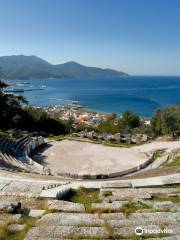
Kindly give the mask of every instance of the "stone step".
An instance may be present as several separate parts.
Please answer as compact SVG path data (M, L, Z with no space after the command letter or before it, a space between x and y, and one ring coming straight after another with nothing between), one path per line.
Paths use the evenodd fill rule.
M45 210L39 209L30 209L28 213L28 216L31 217L38 217L42 216L45 212Z
M180 240L180 235L172 235L174 236L170 236L161 238L149 238L146 240Z
M53 200L48 206L49 209L52 210L67 212L85 212L85 208L83 204L78 203L74 203L66 201L58 200Z
M163 179L163 183L167 185L168 184L179 184L180 182L180 175L178 174L173 174L175 175L167 176L168 177Z
M143 220L156 221L160 220L161 221L164 219L168 219L173 221L174 220L180 221L180 213L164 212L156 212L152 213L134 213L130 214L128 218L131 220L135 220L139 219Z
M31 237L31 239L29 238L31 240L71 240L76 238L61 238L57 237L59 238L55 237ZM108 239L109 240L109 238L103 238L99 237L101 238L79 238L77 239L86 240L94 240L95 239L99 240L99 239L103 240L107 240ZM124 239L122 240L132 240L130 239L126 239L128 238Z
M123 213L104 213L100 215L100 218L104 220L125 220L126 219Z
M141 203L147 204L147 205L159 210L163 210L166 211L164 210L180 211L180 203L174 203L171 201L153 201L145 200L140 202L143 202Z
M107 192L105 191L111 191L117 193L129 192L133 194L140 192L145 192L151 194L166 194L173 193L179 191L180 191L178 188L174 187L165 188L155 187L150 187L152 188L148 187L144 188L143 187L141 188L134 188L117 189L109 188L105 189L101 189L102 193L103 191Z
M136 236L137 238L136 232L135 234L136 228L133 226L128 226L130 227L117 228L113 228L112 231L113 236L116 237L121 238L119 239L125 238L129 238L133 237L132 238ZM154 235L152 236L157 236L162 232L160 231L165 229L161 228L161 226L155 225L150 225L146 226L143 225L139 227L142 229L142 235L138 236L140 237L145 236L146 237Z
M40 226L49 225L58 226L56 225L65 226L102 226L100 225L104 224L104 220L100 219L99 218L97 214L93 214L69 213L50 213L45 215L41 218L41 219L37 221L37 225Z
M148 199L151 199L151 195L147 192L143 190L139 189L126 189L122 190L114 191L112 193L112 196L109 196L109 198L111 201L130 200Z
M115 201L111 203L104 203L106 202L102 203L94 203L91 205L91 209L94 210L104 210L102 211L108 210L106 211L111 210L115 210L113 211L117 210L116 211L120 209L124 205L128 203L128 201Z
M86 238L91 238L89 239L96 238L100 239L104 238L108 238L109 234L107 230L103 227L84 227L64 226L47 226L41 227L43 226L39 227L34 227L30 229L25 238L25 240L33 240L42 238L43 239L57 239L61 238L68 239L66 238L76 239L81 238L79 239Z
M4 187L3 189L0 193L0 195L12 195L28 197L30 195L32 197L38 197L40 194L42 190L43 185L39 184L34 184L29 182L25 182L17 181L16 182L12 182Z
M71 189L70 185L66 184L68 185L65 185L57 187L50 189L42 190L42 193L41 191L40 197L49 198L57 198L59 199L68 193Z
M178 188L129 188L119 189L108 188L104 189L101 189L100 191L100 195L99 195L102 200L107 198L112 201L123 200L130 200L147 199L151 199L151 197L157 194L161 194L168 195L176 193L178 194L179 190Z
M180 220L180 212L175 212L177 213L173 213L173 215L179 222Z
M106 183L102 183L101 186L103 188L128 188L132 187L132 186L131 182L104 182Z
M168 194L173 193L178 191L179 190L175 187L171 188L173 187L165 188L154 187L150 188L142 188L140 189L148 193L153 194Z
M164 184L163 180L159 177L156 177L152 178L147 178L149 179L144 178L142 182L142 179L136 179L132 181L132 185L134 188L139 187L147 187L156 186L160 186L164 185Z
M174 225L178 224L178 221L174 219L169 218L166 218L162 219L157 219L153 221L151 220L138 219L134 220L124 219L126 220L118 220L120 219L114 220L107 220L106 223L113 228L117 227L121 228L123 227L127 227L131 226L136 227L144 225L146 226L151 225L156 225L160 224L158 225L176 224Z
M167 232L171 231L172 233L172 235L180 235L180 224L178 223L177 225L173 225L171 224L167 226L164 227L164 231Z

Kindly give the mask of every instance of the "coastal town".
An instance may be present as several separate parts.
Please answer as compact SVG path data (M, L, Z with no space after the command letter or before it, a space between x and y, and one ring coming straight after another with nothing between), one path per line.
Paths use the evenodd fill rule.
M85 109L76 105L78 103L74 103L69 104L66 106L51 106L43 108L43 109L50 117L57 118L67 121L70 119L74 120L73 121L73 127L74 131L71 134L72 137L83 138L87 138L93 140L110 142L117 143L138 144L149 141L150 140L149 136L145 134L128 134L120 133L120 132L112 134L112 133L105 132L99 133L95 130L101 122L104 122L112 119L113 115L114 114L101 113L94 111ZM118 125L118 120L122 118L122 116L119 116L115 114L114 116L115 116L113 123L114 125ZM141 120L146 126L150 125L150 119L146 119L142 118ZM76 131L78 128L78 126L84 126L84 129L80 130L81 131Z
M97 126L101 121L105 121L110 119L110 114L97 112L92 110L90 110L77 106L77 104L76 103L72 103L65 106L51 106L45 107L43 108L46 113L52 117L56 117L61 119L64 120L68 120L69 118L73 118L76 125L81 124L83 124L91 126Z

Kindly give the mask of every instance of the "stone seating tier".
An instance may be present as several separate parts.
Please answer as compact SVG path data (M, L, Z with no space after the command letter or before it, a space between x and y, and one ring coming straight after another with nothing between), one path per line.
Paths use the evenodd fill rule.
M20 147L21 149L21 145L22 147L24 143L28 142L31 138L28 136L22 138L17 141L15 141L14 149L15 151L19 149Z
M4 165L5 170L10 170L10 171L14 170L15 171L20 170L24 172L24 171L26 172L30 172L30 171L23 163L19 161L15 158L12 157L12 156L5 153L0 152L2 153L0 153L1 161L2 161L1 164L2 165L1 168L1 170Z
M22 169L22 171L39 173L42 174L47 174L50 172L46 170L45 171L43 166L35 162L30 158L29 159L29 154L36 148L42 144L44 143L44 139L41 137L33 138L28 136L24 136L16 141L8 140L9 139L0 138L0 143L1 159L5 166L13 166L9 168L12 170L14 166L14 168ZM3 163L1 163L1 166L3 166Z
M0 148L4 148L9 141L9 140L5 138L5 139L2 140L0 146Z

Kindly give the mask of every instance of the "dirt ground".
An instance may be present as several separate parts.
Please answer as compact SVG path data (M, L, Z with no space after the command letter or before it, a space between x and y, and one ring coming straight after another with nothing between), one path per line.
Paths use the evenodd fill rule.
M148 159L147 153L149 153L158 149L167 149L167 151L180 147L180 142L154 142L130 148L123 148L104 146L99 144L95 144L86 142L71 141L67 140L62 141L53 141L50 143L50 147L46 148L39 156L38 154L38 160L45 162L51 170L52 174L64 173L79 174L103 174L126 170L137 166L142 163Z

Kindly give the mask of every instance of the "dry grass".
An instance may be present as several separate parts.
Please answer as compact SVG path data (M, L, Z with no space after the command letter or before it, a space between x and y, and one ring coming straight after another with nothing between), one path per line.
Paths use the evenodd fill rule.
M86 212L92 212L91 205L93 203L97 203L101 202L99 198L99 190L91 189L90 189L82 188L82 187L77 190L71 190L67 196L62 199L65 200L66 200L71 202L84 204Z
M180 167L180 157L175 157L171 162L164 164L165 167Z
M36 223L37 218L26 217L22 217L18 222L20 224L26 224L26 226L22 231L18 231L18 232L8 230L8 225L1 227L0 228L0 240L22 240L24 239L26 234L31 227L35 226L35 221Z

